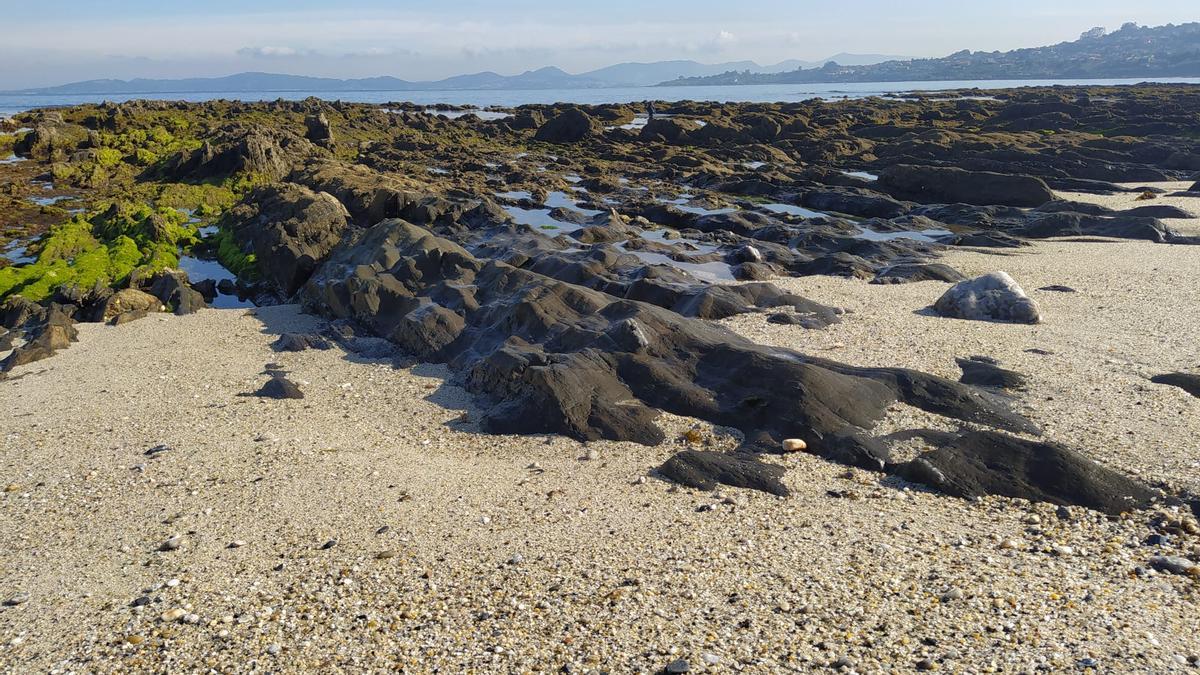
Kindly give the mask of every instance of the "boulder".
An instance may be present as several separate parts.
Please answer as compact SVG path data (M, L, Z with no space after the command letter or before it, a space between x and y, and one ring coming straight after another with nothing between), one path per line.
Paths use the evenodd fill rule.
M351 222L350 213L334 196L292 183L283 183L258 188L224 217L223 226L230 228L242 249L256 256L259 269L265 278L274 283L285 297L290 297L298 290L339 241Z
M670 118L657 118L647 123L640 132L639 137L642 141L661 140L674 143L687 139L688 135L702 126L693 120L672 117Z
M953 167L902 165L890 166L881 171L876 184L898 198L925 203L962 203L976 205L997 205L1019 207L1037 207L1055 199L1055 195L1041 178L1030 176L966 170Z
M180 271L166 270L153 277L150 288L150 294L154 296L173 311L177 315L184 315L193 313L208 306L202 294L189 286L187 274Z
M318 144L327 146L332 144L334 138L330 123L326 115L323 112L307 116L305 120L306 132L305 136L308 140Z
M108 321L119 315L133 311L151 312L158 311L162 304L158 297L134 288L127 288L116 292L103 303L100 319L102 321Z
M595 119L578 108L570 108L548 121L539 128L535 135L535 140L552 143L572 143L581 141L602 131L602 125Z
M1038 307L1006 272L995 272L957 283L940 297L934 307L940 315L951 318L1033 324L1039 323L1040 319Z

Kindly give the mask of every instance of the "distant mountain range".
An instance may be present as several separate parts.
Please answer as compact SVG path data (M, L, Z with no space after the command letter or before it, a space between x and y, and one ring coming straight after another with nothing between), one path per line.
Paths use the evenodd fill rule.
M717 75L687 76L661 82L659 86L678 86L860 82L1129 78L1154 77L1200 77L1200 22L1147 28L1128 23L1112 34L1100 27L1087 31L1078 40L1045 47L1021 49L1007 52L974 52L964 50L943 58L892 60L870 64L841 63L836 59L819 67L769 73L733 69Z
M200 92L315 92L324 93L378 91L569 89L605 88L631 86L649 86L674 78L696 78L734 71L765 74L817 67L830 62L864 65L899 58L894 56L862 54L838 54L827 59L814 62L791 60L768 66L761 66L751 61L709 64L686 60L645 63L623 63L579 74L571 74L555 67L547 67L510 76L489 72L461 75L435 81L409 81L388 76L357 79L340 79L254 72L240 73L224 77L175 79L92 80L51 87L4 92L8 94L52 95L157 94Z

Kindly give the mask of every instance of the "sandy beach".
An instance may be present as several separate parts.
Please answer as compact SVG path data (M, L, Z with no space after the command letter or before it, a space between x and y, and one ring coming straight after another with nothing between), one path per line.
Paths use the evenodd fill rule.
M1151 554L1196 554L1196 536L1147 547L1152 512L1116 518L1005 499L959 500L801 453L770 459L787 465L788 499L745 490L691 491L657 479L650 472L678 449L690 419L662 418L671 440L661 446L476 434L476 410L442 367L399 369L332 350L277 354L269 345L283 332L313 329L317 320L290 306L150 317L118 327L80 323L79 343L47 360L21 367L0 385L0 532L0 595L25 601L0 609L0 666L5 672L258 671L271 672L656 672L682 658L693 672L803 672L824 667L864 673L940 669L952 672L1183 672L1199 659L1197 579L1144 570ZM783 288L852 312L825 331L768 324L760 313L723 321L754 340L861 365L907 366L957 379L956 356L987 355L1030 378L1015 404L1054 439L1160 487L1200 492L1200 399L1147 379L1157 373L1200 368L1200 293L1195 282L1200 264L1192 247L1143 243L1050 240L1009 251L953 250L941 260L969 275L1008 271L1042 307L1043 323L1034 326L958 321L923 312L947 287L938 281L886 286L826 276L774 280ZM280 402L240 396L261 386L272 362L289 371L307 398ZM886 422L945 424L899 404ZM701 424L706 445L732 447L737 439ZM1196 198L1175 198L1183 208L1200 211ZM1199 219L1170 225L1200 232ZM1076 293L1036 290L1057 283Z

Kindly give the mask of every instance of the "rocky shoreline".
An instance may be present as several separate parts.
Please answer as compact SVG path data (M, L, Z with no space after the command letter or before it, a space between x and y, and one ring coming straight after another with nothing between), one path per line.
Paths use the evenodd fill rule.
M228 367L203 359L214 372L241 373L216 388L245 402L199 393L215 409L256 405L256 424L277 429L273 413L301 418L296 430L233 452L253 463L264 442L290 456L319 437L351 440L375 405L312 379L322 367L352 378L382 377L399 388L384 398L403 408L420 372L437 374L423 439L379 431L409 461L440 463L459 487L433 488L435 478L407 476L422 490L480 489L487 473L470 469L472 460L524 483L560 471L549 490L626 515L632 497L719 538L720 583L736 585L750 573L748 556L735 554L760 522L788 531L827 518L830 501L869 504L876 498L930 512L888 521L930 537L964 510L987 522L959 535L978 556L1000 549L1018 565L1000 572L1017 617L1033 617L1015 583L1042 556L1068 581L1075 561L1128 595L1149 586L1179 609L1196 592L1200 484L1185 422L1111 412L1133 435L1184 443L1166 473L1097 443L1070 406L1087 397L1088 352L1097 330L1129 337L1155 405L1194 408L1195 347L1149 355L1136 327L1102 324L1058 335L1073 306L1103 312L1097 293L1120 305L1118 287L1182 275L1137 312L1151 326L1172 303L1187 306L1189 272L1196 269L1200 94L1195 86L1040 88L999 92L993 101L967 96L800 104L660 104L654 121L633 106L528 106L484 118L439 116L399 107L309 101L271 104L149 102L32 112L12 122L19 161L0 166L8 199L27 204L31 188L71 194L80 211L41 206L49 231L35 220L5 236L27 242L29 262L0 269L7 470L18 475L22 448L39 433L20 414L22 397L61 395L69 372L91 372L128 358L105 347L110 330L160 350L187 329L223 343L228 330ZM988 668L961 635L908 648L836 637L828 629L880 606L793 620L822 637L802 649L771 647L788 633L777 620L814 601L779 603L768 586L745 593L738 638L762 652L721 652L687 642L690 669ZM128 635L87 635L74 649L99 650L106 663L141 669L219 636L221 653L235 659L304 655L306 664L322 650L279 639L245 644L242 618L180 606L162 589L99 614L129 624ZM536 559L521 546L499 565L559 589L480 621L510 643L496 616L550 613L566 582L546 582L580 544L572 535L553 542L572 512L487 528L479 550L447 572L468 598L487 589L465 580L513 536L544 552ZM594 659L548 633L525 633L539 647L436 652L428 663L517 671L539 663L653 671L670 665L670 646L646 648L621 627ZM1187 665L1199 652L1185 634L1161 650L1116 655L1107 647L1131 639L1124 631L1081 638L1088 654L1051 655L1038 639L1013 645L1015 664L1153 670ZM303 536L264 545L265 531L234 518L214 527L232 538L225 554L204 525L204 558L219 568L255 534L256 544L300 564L280 577L316 581ZM181 423L177 439L122 432L121 453L167 447L146 455L136 477L155 473L206 432L205 413ZM33 605L48 602L34 557L6 582L17 600L0 623L18 632ZM653 513L596 534L606 577L649 542L629 528ZM419 619L402 594L358 596L372 633ZM169 561L177 533L185 554L196 534L170 527L121 556ZM408 554L386 549L366 567L440 550L454 525L406 533L416 544ZM14 479L3 514L25 536L40 539L18 521L46 497ZM962 582L933 593L943 603L1007 611ZM1123 250L1156 263L1104 280L1070 265L1117 264ZM672 578L658 568L601 603L610 610ZM231 273L222 281L187 278L179 261L191 257L215 259ZM570 484L571 468L599 463L608 483L587 488ZM243 501L245 489L220 478L191 492ZM438 457L449 437L498 449L458 460L461 450ZM249 311L203 309L219 296L253 298L262 308ZM49 652L15 643L12 662L48 664ZM293 518L308 500L292 493L270 509ZM229 591L209 580L195 590L208 604ZM230 439L255 431L232 419L217 424ZM1065 614L1073 636L1090 609L1074 605ZM187 499L181 517L207 521L199 499ZM380 451L354 451L354 461L383 467ZM894 344L912 329L927 330L927 344ZM430 617L439 636L466 617ZM161 480L191 482L185 465L172 466ZM205 349L199 338L178 342L190 359ZM353 539L357 571L372 539ZM354 480L350 493L380 489L374 478ZM427 597L434 581L421 576L409 593ZM313 543L317 550L341 551L343 537ZM1189 611L1134 622L1186 622ZM942 553L906 567L925 575ZM579 597L555 610L582 617ZM66 416L105 417L94 404ZM785 560L778 536L760 543ZM349 515L344 525L365 532L366 521ZM285 592L281 605L315 600Z

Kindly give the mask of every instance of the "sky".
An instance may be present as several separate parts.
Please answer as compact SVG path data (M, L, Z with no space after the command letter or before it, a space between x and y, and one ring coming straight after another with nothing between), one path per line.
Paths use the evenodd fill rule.
M346 78L389 75L415 81L488 70L508 75L553 64L574 73L627 61L691 59L707 63L748 60L769 64L789 59L816 60L841 52L939 57L964 48L983 52L1064 42L1097 25L1113 30L1129 20L1148 26L1200 20L1197 0L850 0L846 1L776 0L587 0L338 0L208 0L185 2L166 0L49 0L34 3L0 0L5 26L0 44L0 90L53 85L88 79L207 77L257 71Z

